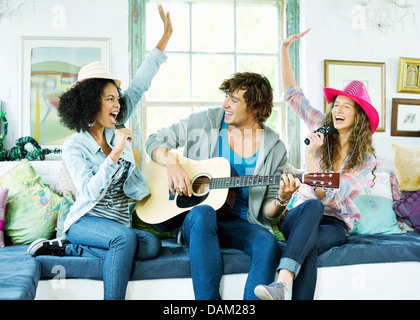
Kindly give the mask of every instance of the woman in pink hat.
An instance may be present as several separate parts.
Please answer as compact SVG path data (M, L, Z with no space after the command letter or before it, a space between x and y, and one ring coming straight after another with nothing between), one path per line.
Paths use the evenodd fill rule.
M329 105L325 114L310 105L295 81L288 51L290 45L308 33L309 29L304 32L288 37L282 44L282 79L286 102L306 124L311 132L307 137L309 143L305 150L306 172L340 172L340 187L336 189L313 188L303 183L294 195L296 199L291 210L283 214L282 231L287 241L277 270L279 271L277 280L268 286L259 285L255 289L256 295L262 299L279 300L288 298L292 295L292 299L313 299L317 276L317 257L331 247L345 244L355 221L360 220L361 214L353 202L366 183L366 176L376 169L375 151L372 145L372 135L378 127L379 117L362 82L353 80L345 86L343 90L324 88L324 94ZM326 135L314 131L328 124L332 131ZM290 290L293 281L293 296Z
M135 161L131 141L134 137L130 129L122 127L117 128L116 124L124 124L134 111L143 94L149 87L160 66L166 59L164 51L172 33L172 25L169 13L165 13L159 4L159 12L164 25L164 35L142 64L131 83L123 95L120 89L121 82L110 74L101 62L93 62L83 67L79 72L78 79L67 92L62 95L59 106L59 113L62 123L69 128L78 131L73 136L66 140L63 146L63 159L77 191L75 203L71 208L64 223L65 239L48 240L40 239L32 243L27 252L32 255L62 255L99 258L103 260L104 299L124 299L130 275L133 259L142 260L154 258L160 253L161 241L153 234L131 228L131 220L128 199L141 200L149 194L149 189Z

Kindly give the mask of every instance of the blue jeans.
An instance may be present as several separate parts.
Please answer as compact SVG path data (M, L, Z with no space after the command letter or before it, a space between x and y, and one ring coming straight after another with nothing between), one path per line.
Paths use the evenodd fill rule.
M293 284L293 293L292 298L296 300L312 300L314 295L317 277L317 260L319 255L334 246L339 246L347 242L348 236L348 231L347 227L343 221L337 218L324 215L324 205L318 200L308 200L290 211L285 217L282 224L282 231L287 241L277 270L284 269L294 273L295 277Z
M75 221L66 233L67 238L71 243L66 248L66 255L72 256L91 257L103 259L103 269L104 299L109 300L121 300L125 299L126 289L130 276L133 260L144 260L154 258L159 254L161 247L161 241L154 235L144 231L127 227L117 222L108 219L95 217L85 216Z
M216 212L212 207L205 205L193 207L186 217L183 224L183 237L186 245L189 245L191 270L195 298L199 300L215 300L220 299L219 289L223 271L223 262L220 247L227 247L242 250L251 257L251 265L244 292L244 299L257 299L254 293L254 288L260 284L269 284L274 280L276 267L279 257L279 252L276 238L270 232L264 228L233 215L229 215L229 219L219 220Z

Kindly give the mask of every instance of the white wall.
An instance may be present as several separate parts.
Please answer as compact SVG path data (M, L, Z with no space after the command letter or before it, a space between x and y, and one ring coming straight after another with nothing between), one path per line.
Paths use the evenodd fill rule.
M415 20L412 15L407 16L404 21L388 28L379 28L367 25L364 29L356 30L352 27L353 19L352 11L358 0L301 0L301 31L313 28L302 43L301 56L301 85L306 95L313 105L323 111L324 105L323 89L324 81L324 59L339 60L385 62L386 66L386 132L378 132L374 134L374 144L378 156L389 158L392 154L392 144L415 145L420 146L420 138L406 137L394 137L390 136L391 122L392 98L401 98L420 99L420 94L407 94L397 93L398 66L400 57L420 58L420 0L410 1L418 7ZM385 0L375 0L374 3L385 2Z
M352 11L358 0L301 0L301 30L311 27L311 31L302 42L301 59L301 86L313 105L323 109L324 102L322 92L324 77L323 63L325 59L386 62L386 132L374 134L374 143L379 156L389 156L392 152L392 144L420 145L420 138L398 137L390 137L392 98L403 98L420 99L420 95L397 93L398 66L399 56L420 58L420 0L410 0L419 7L415 20L411 15L403 22L392 27L380 29L368 26L363 30L354 30L352 26L353 18ZM9 132L4 145L9 150L19 136L18 128L20 101L20 36L83 37L109 37L111 41L111 69L123 82L123 88L128 80L128 2L119 0L75 0L71 1L59 0L28 0L19 13L0 20L0 98L9 121ZM57 5L65 8L65 27L61 28L54 9Z
M6 112L9 123L9 132L5 142L5 148L10 149L14 144L15 140L20 137L18 128L20 101L20 89L21 85L20 72L21 51L20 50L21 36L60 37L93 37L110 38L111 72L121 79L123 83L122 87L126 88L129 77L128 65L129 61L128 50L128 1L114 0L74 0L70 1L62 0L27 0L20 12L0 20L0 99L3 103L2 109ZM17 1L8 0L14 9Z

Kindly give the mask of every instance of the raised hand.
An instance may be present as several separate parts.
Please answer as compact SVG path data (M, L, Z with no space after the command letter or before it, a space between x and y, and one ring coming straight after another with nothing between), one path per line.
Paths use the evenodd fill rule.
M305 31L300 33L289 36L287 39L283 40L282 45L286 47L288 47L292 44L298 39L306 35L311 29L312 28L310 28Z
M165 50L171 36L173 32L173 27L169 12L167 13L166 14L161 4L158 5L159 14L162 20L164 27L164 32L162 37L156 46L157 48L163 52Z
M296 87L296 82L290 60L289 53L289 46L295 42L298 39L306 35L311 29L310 28L305 31L301 33L295 34L290 36L282 42L281 51L281 74L283 87L284 91L285 91L292 87Z

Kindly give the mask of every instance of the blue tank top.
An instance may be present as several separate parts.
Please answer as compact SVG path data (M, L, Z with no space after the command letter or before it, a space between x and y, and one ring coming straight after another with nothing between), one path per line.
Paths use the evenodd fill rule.
M239 176L253 176L258 156L259 150L251 157L243 158L236 155L230 147L228 141L227 136L227 132L228 126L225 122L223 117L222 125L220 130L219 137L215 150L214 157L224 157L230 162L231 166L235 172ZM243 187L241 191L237 193L235 203L233 208L232 213L242 218L243 219L247 220L248 204L248 187Z

